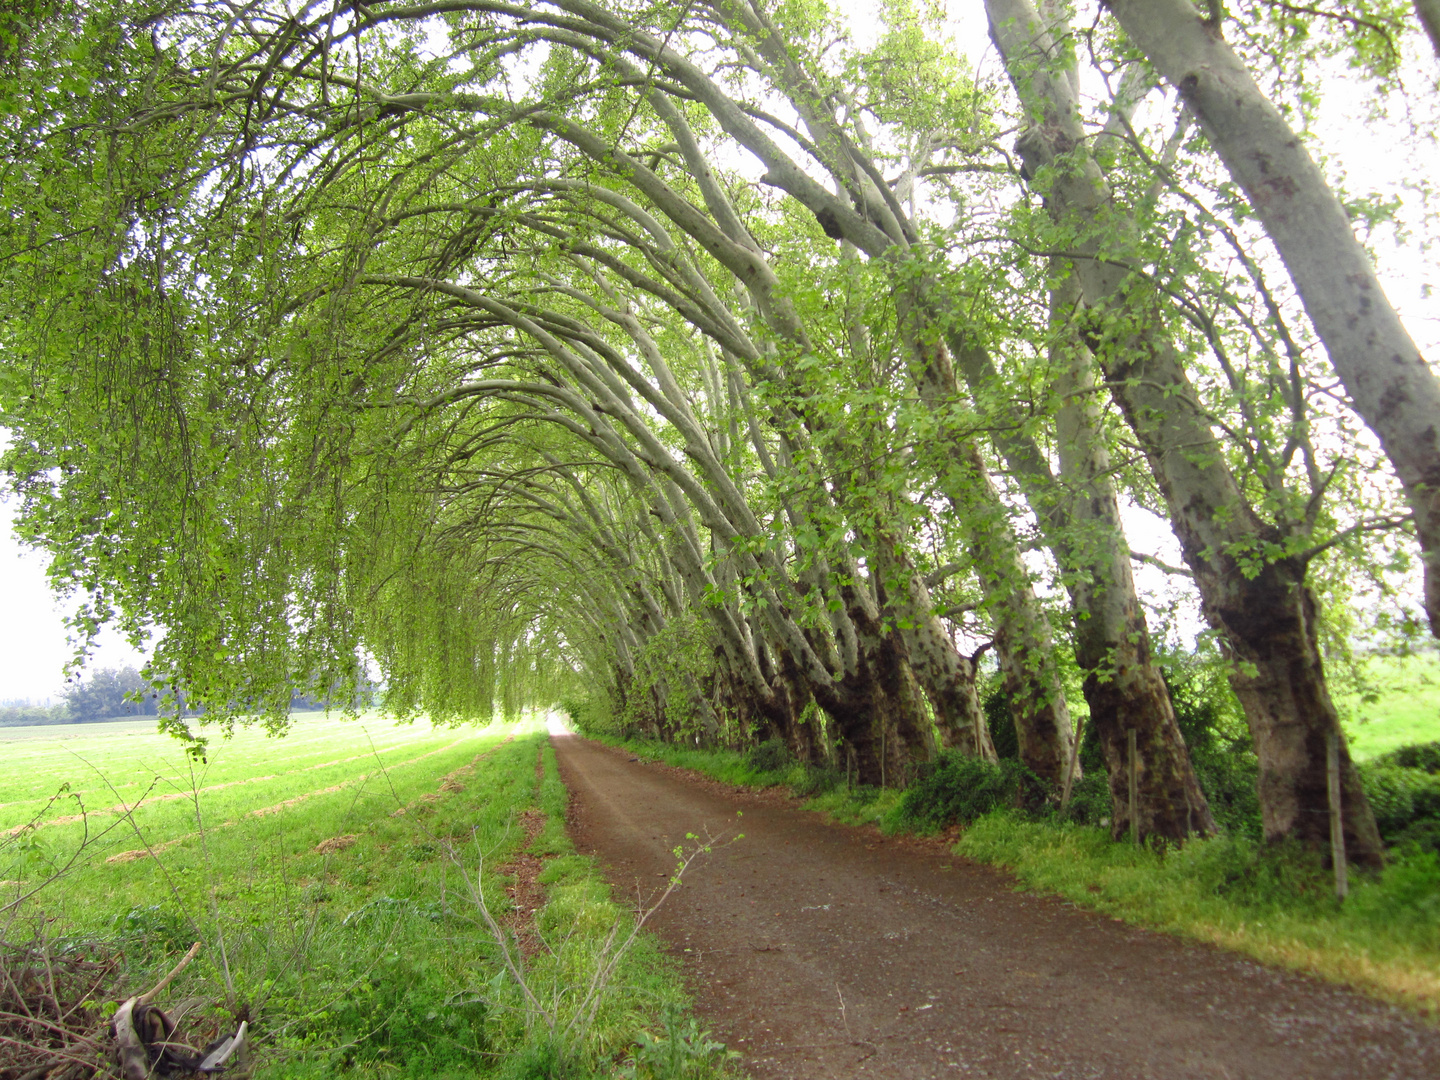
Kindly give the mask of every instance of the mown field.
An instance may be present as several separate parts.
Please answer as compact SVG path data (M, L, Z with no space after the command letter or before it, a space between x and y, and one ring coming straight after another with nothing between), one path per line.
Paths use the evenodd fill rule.
M1378 657L1369 661L1364 668L1369 692L1341 694L1337 699L1345 718L1345 728L1352 755L1356 760L1365 761L1403 746L1440 740L1440 654L1428 652L1407 657Z
M404 725L370 714L354 722L303 716L282 740L248 730L211 744L205 761L191 761L175 741L154 733L153 720L78 728L8 729L0 733L0 899L9 941L42 932L52 952L79 949L118 965L106 999L142 992L196 940L203 951L165 996L196 999L191 1044L249 1020L258 1076L582 1076L623 1066L634 1076L657 1075L643 1052L670 1028L680 1030L683 1002L671 970L643 937L597 982L632 921L563 835L565 795L538 721L453 730ZM696 1044L690 1064L704 1066L719 1055ZM523 883L520 908L507 893ZM509 963L497 939L510 943Z

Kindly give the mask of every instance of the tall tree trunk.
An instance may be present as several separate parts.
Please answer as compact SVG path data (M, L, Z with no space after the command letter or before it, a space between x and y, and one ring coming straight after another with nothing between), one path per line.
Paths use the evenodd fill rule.
M1324 775L1326 737L1335 733L1345 743L1325 683L1321 658L1315 646L1314 602L1304 584L1305 564L1297 559L1269 562L1245 554L1284 546L1286 538L1279 529L1264 524L1246 502L1172 349L1154 331L1161 323L1154 296L1143 301L1143 287L1115 305L1134 329L1116 339L1097 334L1090 340L1130 425L1145 449L1197 587L1207 620L1220 631L1234 660L1229 677L1243 705L1261 763L1260 793L1268 840L1290 835L1321 846L1325 836L1313 828L1329 811L1326 789L1313 783L1317 772ZM1369 805L1357 783L1347 773L1344 813L1349 857L1358 863L1379 864L1383 854Z
M1329 844L1327 741L1333 735L1339 740L1343 817L1347 856L1357 862L1380 866L1383 847L1357 772L1350 758L1324 675L1317 634L1318 613L1313 593L1304 584L1304 567L1288 560L1269 564L1256 578L1234 583L1222 605L1207 613L1226 630L1224 640L1232 662L1231 683L1248 716L1264 717L1264 723L1251 725L1260 766L1259 791L1266 839L1292 837L1323 851Z
M1074 731L1054 655L1049 626L1019 555L1008 513L973 442L952 433L933 450L940 489L950 502L967 533L967 544L994 628L994 645L1005 691L1011 700L1021 761L1041 778L1061 786L1071 758ZM948 349L923 323L929 321L917 304L902 314L911 325L912 375L923 404L938 415L946 415L961 398Z
M1109 452L1099 432L1092 358L1069 320L1080 298L1078 280L1071 276L1057 279L1052 296L1057 399L1056 433L1061 487L1064 493L1068 537L1059 547L1072 601L1076 660L1084 674L1083 690L1106 764L1112 805L1112 833L1118 838L1130 829L1128 731L1135 730L1139 765L1138 826L1140 835L1177 839L1215 832L1215 823L1175 718L1168 690L1152 659L1148 628L1135 591L1129 551L1119 516L1118 501L1110 475Z
M1400 480L1412 509L1425 567L1425 605L1433 633L1440 638L1440 379L1431 371L1384 292L1368 254L1355 235L1346 212L1299 138L1257 85L1242 61L1221 37L1221 26L1204 19L1188 0L1104 0L1118 22L1164 78L1178 90L1236 183L1243 189L1283 259L1310 318L1357 412L1377 435Z
M959 652L936 616L929 590L897 538L882 533L875 538L878 577L882 583L881 602L886 612L892 614L900 630L911 668L931 703L942 746L993 763L997 757L976 687L977 663Z
M1168 335L1154 288L1121 266L1116 208L1104 176L1085 149L1071 85L1034 62L1053 47L1038 15L1026 0L987 0L992 32L1037 122L1016 142L1030 176L1050 175L1045 195L1051 215L1078 228L1073 264L1090 316L1081 316L1085 342L1102 366L1113 396L1146 454L1199 591L1207 620L1225 635L1227 646L1239 661L1273 647L1305 658L1304 635L1315 632L1300 615L1273 628L1288 644L1271 646L1252 635L1267 610L1286 596L1296 605L1303 587L1304 563L1292 565L1291 595L1264 583L1280 572L1257 556L1269 546L1286 543L1284 532L1261 521L1243 495L1186 374L1180 354ZM1310 662L1232 669L1231 681L1241 699L1256 747L1285 748L1261 757L1261 798L1276 807L1265 811L1269 839L1291 835L1318 842L1306 823L1329 812L1324 790L1313 786L1315 770L1324 768L1326 737L1339 730L1325 685L1318 652ZM1349 856L1360 863L1378 863L1381 850L1369 805L1358 785L1344 806L1346 833L1356 839ZM1243 561L1246 552L1260 568ZM1297 711L1275 711L1285 704Z
M923 694L907 659L903 642L895 629L884 629L883 619L874 619L856 608L854 615L863 638L859 664L842 679L814 690L816 699L835 722L845 751L852 752L859 783L891 787L901 786L910 779L918 765L934 758L933 730L925 709Z

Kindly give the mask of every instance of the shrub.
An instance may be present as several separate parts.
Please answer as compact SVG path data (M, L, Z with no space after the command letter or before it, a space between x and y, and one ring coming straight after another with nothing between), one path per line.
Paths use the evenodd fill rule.
M981 690L981 707L998 757L1002 760L1019 760L1018 737L1015 729L1009 696L1004 689L1001 677L996 673Z
M1382 837L1389 845L1411 842L1430 850L1440 850L1440 782L1440 774L1432 774L1421 769L1390 763L1404 751L1397 751L1381 760L1359 766L1360 776Z
M1032 772L1018 761L1006 760L993 764L946 750L931 764L924 768L903 794L894 814L897 823L921 829L935 829L954 823L966 824L995 809L1034 807L1043 802L1049 792L1047 786Z
M1257 786L1259 767L1249 732L1221 668L1187 659L1166 666L1164 674L1179 728L1189 750L1194 771L1218 825L1228 832L1258 838L1263 833Z
M1087 771L1072 785L1071 798L1064 815L1065 819L1088 825L1098 825L1108 822L1112 809L1107 775L1102 763Z
M1413 822L1394 835L1390 841L1396 848L1414 847L1432 853L1440 853L1440 819L1433 818Z
M750 750L746 756L746 766L756 772L780 772L789 768L795 760L787 744L780 738L765 740Z
M1380 756L1374 760L1374 764L1390 765L1419 770L1429 774L1440 774L1440 741L1435 741L1402 747Z
M805 766L800 774L790 785L795 795L802 798L807 798L827 793L846 784L845 772L828 766Z

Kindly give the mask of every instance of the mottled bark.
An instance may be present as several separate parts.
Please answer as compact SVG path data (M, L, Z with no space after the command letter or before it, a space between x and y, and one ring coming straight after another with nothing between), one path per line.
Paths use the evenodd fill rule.
M1329 811L1324 786L1312 783L1317 766L1323 773L1326 735L1338 729L1318 654L1306 660L1304 616L1279 617L1283 604L1300 605L1304 593L1304 563L1289 562L1289 591L1267 584L1283 571L1259 554L1290 540L1281 529L1262 522L1240 490L1185 371L1182 355L1166 332L1160 298L1148 283L1123 267L1125 217L1113 204L1107 181L1085 147L1071 85L1036 61L1053 47L1027 0L987 0L992 31L1037 122L1016 142L1030 176L1048 168L1047 206L1056 219L1077 227L1075 271L1090 316L1082 318L1083 339L1102 366L1113 397L1146 454L1202 600L1203 611L1238 662L1278 649L1296 661L1233 667L1230 679L1240 697L1260 757L1262 802L1274 802L1274 810L1264 807L1267 838L1293 835L1318 844L1307 823ZM1346 831L1357 839L1349 857L1361 863L1378 861L1381 852L1368 803L1357 786L1345 805ZM1266 627L1266 612L1275 613L1276 622Z
M1189 0L1104 0L1129 37L1182 96L1234 180L1242 188L1280 254L1354 408L1380 440L1410 503L1424 561L1425 605L1433 633L1440 637L1440 381L1429 367L1384 292L1368 254L1355 235L1346 211L1293 129L1261 91L1240 58L1221 37L1219 26L1203 18Z
M902 640L896 630L884 628L882 620L872 618L859 609L853 613L864 640L857 667L829 686L815 688L815 698L833 720L842 740L842 752L852 754L859 783L893 787L906 783L918 765L934 758L934 735L924 706L923 693L911 669Z
M1317 634L1318 612L1313 594L1303 583L1304 569L1290 561L1272 563L1242 588L1230 590L1225 604L1216 608L1212 617L1228 631L1224 639L1234 667L1231 682L1250 721L1260 767L1259 792L1266 838L1296 838L1317 849L1328 850L1329 834L1326 744L1332 734L1339 738L1343 817L1347 858L1353 862L1378 866L1383 862L1383 847L1357 772L1351 761L1324 675Z
M1129 551L1120 518L1107 447L1100 433L1091 355L1068 320L1080 298L1077 280L1070 277L1057 280L1052 298L1055 340L1058 463L1066 523L1063 562L1075 617L1074 637L1077 662L1084 674L1083 690L1105 762L1111 795L1113 835L1120 837L1130 830L1128 731L1136 731L1139 782L1137 810L1139 835L1176 839L1215 832L1215 821L1194 772L1164 680L1152 660L1148 628L1135 591Z
M899 627L912 671L931 702L942 746L989 762L998 760L977 692L977 663L959 651L936 616L930 592L901 545L892 537L883 535L876 538L877 559L882 583L882 605Z
M1268 839L1291 835L1319 845L1324 839L1309 824L1329 812L1325 787L1312 782L1318 768L1323 776L1327 735L1340 730L1325 684L1321 657L1307 642L1314 637L1313 603L1305 586L1303 561L1265 562L1259 553L1287 544L1284 532L1261 521L1244 498L1173 349L1154 329L1163 325L1153 297L1140 289L1124 299L1096 292L1102 305L1118 302L1131 318L1111 324L1120 327L1118 335L1096 334L1090 340L1129 424L1144 448L1202 600L1204 615L1224 636L1225 646L1236 660L1229 677L1241 701L1260 760L1260 792ZM1357 841L1347 852L1352 861L1377 864L1382 854L1369 805L1358 785L1346 784L1345 831ZM1246 665L1257 657L1272 657L1253 669Z

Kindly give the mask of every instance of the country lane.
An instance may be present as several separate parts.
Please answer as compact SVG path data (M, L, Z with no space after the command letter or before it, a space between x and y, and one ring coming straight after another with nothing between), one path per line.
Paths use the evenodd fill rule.
M1434 1080L1440 1076L1440 1031L1406 1012L1313 979L1267 968L1221 950L1138 929L1052 898L1017 892L1004 873L952 856L935 843L908 841L826 822L774 793L744 792L568 734L551 736L571 798L570 831L579 850L597 857L620 896L644 900L663 888L687 833L742 838L700 858L650 924L682 964L703 1025L743 1057L743 1066L755 1080L984 1077L1143 1080L1301 1078L1308 1080Z

